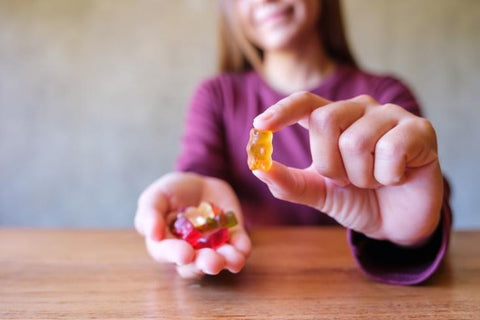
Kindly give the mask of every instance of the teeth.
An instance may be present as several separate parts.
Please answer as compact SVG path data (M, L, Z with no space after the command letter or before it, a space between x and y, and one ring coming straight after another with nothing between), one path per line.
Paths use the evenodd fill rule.
M263 20L271 16L282 13L285 9L286 8L280 7L277 5L262 5L255 10L255 17L259 20Z

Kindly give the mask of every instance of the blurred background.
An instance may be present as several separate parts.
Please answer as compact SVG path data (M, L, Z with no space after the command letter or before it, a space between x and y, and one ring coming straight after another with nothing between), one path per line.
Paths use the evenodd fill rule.
M0 0L0 226L98 227L132 227L137 196L153 180L172 169L178 148L184 114L194 85L216 71L216 0L10 0ZM480 159L480 110L477 96L480 90L480 0L344 0L343 5L350 42L362 66L371 71L395 74L410 85L437 131L441 164L453 187L454 226L458 229L480 228L479 198L480 172L477 166Z

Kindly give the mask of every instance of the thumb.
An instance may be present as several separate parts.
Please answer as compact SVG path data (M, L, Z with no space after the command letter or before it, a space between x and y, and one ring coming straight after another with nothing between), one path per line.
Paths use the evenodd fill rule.
M320 175L311 167L304 169L291 168L275 161L273 161L271 169L267 172L259 170L254 170L253 174L268 186L273 196L279 199L310 206L322 211L325 203L326 189L326 179Z

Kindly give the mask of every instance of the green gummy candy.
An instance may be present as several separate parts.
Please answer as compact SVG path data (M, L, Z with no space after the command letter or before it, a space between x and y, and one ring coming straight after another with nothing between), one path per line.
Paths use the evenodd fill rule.
M222 226L223 227L230 228L238 224L235 214L233 211L228 211L224 213L225 218L224 223Z
M206 222L203 224L197 227L198 230L202 232L213 230L219 228L220 226L217 221L213 218L208 217L207 219L206 217Z
M214 218L210 217L206 218L204 223L196 226L196 229L201 232L205 232L213 230L220 228L230 228L238 224L234 211L228 211L226 212L220 211Z

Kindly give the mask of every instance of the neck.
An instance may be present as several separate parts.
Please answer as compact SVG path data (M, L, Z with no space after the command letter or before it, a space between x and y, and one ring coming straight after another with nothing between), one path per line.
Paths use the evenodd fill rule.
M334 62L326 55L320 42L317 36L287 49L271 51L266 51L264 55L263 75L268 84L276 90L284 94L290 94L296 91L310 90L320 85L325 78L334 70L335 66Z

